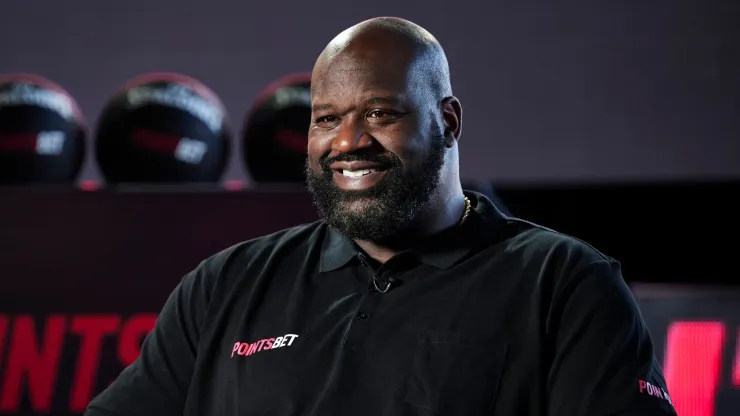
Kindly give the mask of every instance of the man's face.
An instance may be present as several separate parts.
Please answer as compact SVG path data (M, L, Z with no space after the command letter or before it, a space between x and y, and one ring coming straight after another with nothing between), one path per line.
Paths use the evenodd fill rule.
M338 59L315 73L312 82L312 120L309 132L308 157L306 170L308 186L321 216L331 226L351 238L372 241L381 241L411 226L437 189L446 149L441 125L437 118L437 103L429 99L430 95L411 87L409 70L392 59L380 60L364 57L351 56ZM371 66L367 62L381 62Z

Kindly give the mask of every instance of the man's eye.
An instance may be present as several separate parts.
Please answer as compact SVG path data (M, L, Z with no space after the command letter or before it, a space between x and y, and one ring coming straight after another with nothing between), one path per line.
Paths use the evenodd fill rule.
M389 112L380 110L374 110L367 114L369 118L386 118L391 116L393 115Z
M317 117L316 122L317 124L326 123L330 123L336 121L336 117L334 116L323 116L318 118Z

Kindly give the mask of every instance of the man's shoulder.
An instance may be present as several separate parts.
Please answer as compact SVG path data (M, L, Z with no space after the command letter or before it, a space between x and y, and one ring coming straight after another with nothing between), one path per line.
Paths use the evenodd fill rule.
M561 276L570 275L591 264L598 263L618 263L615 259L605 254L589 243L581 239L532 222L517 218L509 217L507 222L511 237L505 241L507 254L518 256L531 267L539 269L547 269Z
M217 273L228 267L244 268L256 262L263 263L269 260L276 252L301 251L308 251L313 244L320 244L325 226L320 220L312 223L298 225L255 238L241 242L220 251L207 258L201 263L201 267L205 267L212 273Z

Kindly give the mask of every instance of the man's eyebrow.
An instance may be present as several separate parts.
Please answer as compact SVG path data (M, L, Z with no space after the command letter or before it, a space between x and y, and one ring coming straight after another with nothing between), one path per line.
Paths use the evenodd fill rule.
M315 104L313 105L312 106L312 111L314 111L315 112L328 110L332 108L332 105L330 104Z
M370 105L381 104L396 104L400 101L398 97L392 96L379 96L375 97L372 97L366 100L366 104ZM312 111L316 112L329 110L334 107L330 104L312 104Z
M367 100L366 99L366 103L371 105L376 104L382 103L389 104L397 104L400 100L396 97L392 96L380 96L378 97L373 97Z

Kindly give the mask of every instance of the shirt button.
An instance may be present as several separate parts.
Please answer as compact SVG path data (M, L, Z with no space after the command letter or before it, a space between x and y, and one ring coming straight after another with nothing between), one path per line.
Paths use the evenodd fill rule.
M377 291L374 286L370 286L369 289L370 292L375 292Z
M363 312L362 312L358 314L358 318L363 320L369 318L369 315Z

